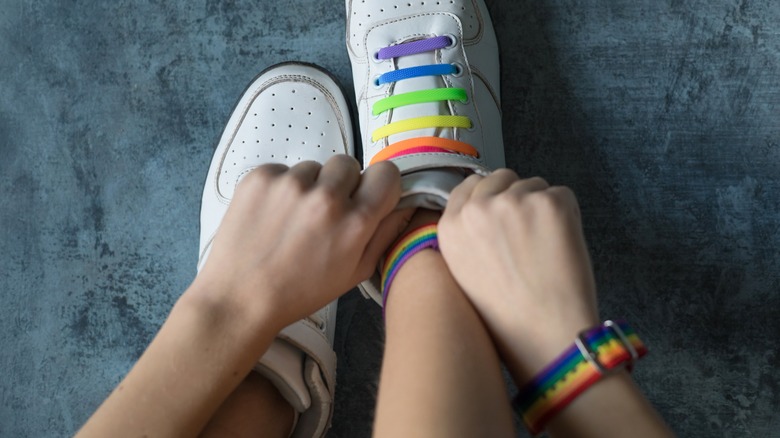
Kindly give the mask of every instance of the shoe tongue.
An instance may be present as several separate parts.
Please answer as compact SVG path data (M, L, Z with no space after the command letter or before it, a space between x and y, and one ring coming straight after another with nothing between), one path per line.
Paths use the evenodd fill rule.
M403 106L393 110L390 122L395 122L423 116L452 115L446 101ZM396 95L409 92L447 87L441 76L424 76L417 78L407 79L395 83L393 94ZM414 130L392 135L388 138L389 144L412 138L431 136L453 139L453 133L451 128L429 128L425 129ZM414 55L399 57L397 63L398 69L437 64L435 57L435 52L427 52Z

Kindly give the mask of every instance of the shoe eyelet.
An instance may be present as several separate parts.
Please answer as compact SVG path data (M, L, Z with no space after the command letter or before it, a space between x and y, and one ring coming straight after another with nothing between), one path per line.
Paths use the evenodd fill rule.
M451 49L456 47L458 43L458 40L456 36L452 34L445 34L441 36L443 36L447 37L450 41L449 45L444 47L443 49Z
M468 128L463 128L468 132L475 132L476 130L476 125L472 122L470 127Z
M376 75L372 81L373 87L378 90L383 89L385 84L380 84L379 81L380 75Z
M371 57L372 61L376 64L380 64L384 62L385 60L379 58L379 51L375 51Z
M460 77L463 75L464 69L463 65L460 63L456 62L451 64L455 68L455 72L451 74L451 76L456 77Z

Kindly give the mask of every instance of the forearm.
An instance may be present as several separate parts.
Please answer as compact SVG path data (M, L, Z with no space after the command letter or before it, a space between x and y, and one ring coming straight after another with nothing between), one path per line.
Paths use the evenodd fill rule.
M674 435L637 387L626 370L602 379L583 393L549 423L548 430L553 437L624 437L629 436L639 438L648 437L670 437Z
M433 251L423 251L415 256L402 268L392 286L387 305L387 335L374 432L374 436L485 436L498 437L513 435L510 409L507 402L508 397L500 371L500 362L489 336L480 319L449 273L440 254Z
M271 320L250 315L239 307L217 299L208 299L209 291L218 296L217 291L194 290L200 287L194 285L178 301L156 337L131 371L81 430L77 436L194 436L199 432L217 408L248 373L256 361L269 346L278 330Z
M510 170L500 169L485 178L474 174L453 190L439 226L440 248L450 270L485 322L503 359L521 389L550 364L556 364L529 389L522 392L521 408L534 431L547 425L550 430L562 436L663 436L671 434L625 372L593 382L599 375L591 373L594 368L581 368L575 372L577 348L563 359L564 368L554 361L570 347L581 331L598 326L595 281L582 229L580 208L572 191L564 187L551 187L541 178L520 179ZM572 396L574 401L558 412ZM564 377L569 377L567 383L560 384ZM575 396L583 387L585 392Z

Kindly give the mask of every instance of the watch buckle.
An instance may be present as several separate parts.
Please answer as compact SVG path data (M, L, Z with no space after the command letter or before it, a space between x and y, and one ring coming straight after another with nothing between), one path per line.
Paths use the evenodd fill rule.
M586 333L592 330L581 331L575 341L576 345L583 357L603 375L613 373L623 368L631 371L634 363L639 357L638 353L618 324L611 320L606 320L603 324L604 327L613 331L625 350L630 354L630 360L623 367L608 369L598 360L598 353L590 348L586 338Z

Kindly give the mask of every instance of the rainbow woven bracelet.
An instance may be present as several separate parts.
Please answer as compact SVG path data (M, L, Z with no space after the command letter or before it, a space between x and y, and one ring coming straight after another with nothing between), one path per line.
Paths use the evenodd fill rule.
M526 426L534 436L542 432L549 421L589 387L610 372L625 368L630 371L634 361L647 354L647 348L625 321L607 321L598 327L582 332L575 343L520 390L513 404L521 413Z
M381 274L383 308L385 307L390 286L401 267L404 264L415 254L425 249L433 249L438 250L437 224L433 223L419 227L411 231L398 240L397 242L389 252L384 262Z

